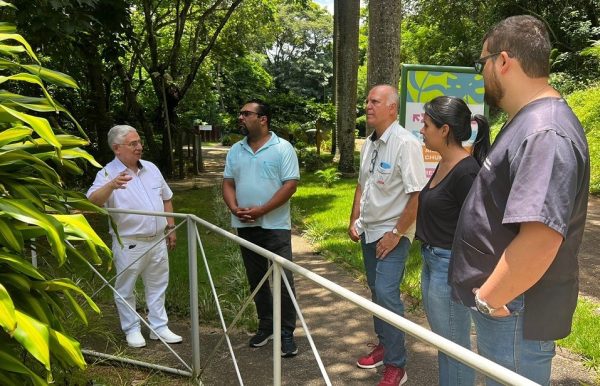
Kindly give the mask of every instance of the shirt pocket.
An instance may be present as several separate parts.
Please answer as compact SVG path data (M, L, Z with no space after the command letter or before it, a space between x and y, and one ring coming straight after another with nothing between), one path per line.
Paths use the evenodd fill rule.
M279 168L277 163L268 161L263 161L261 169L261 177L265 179L279 179Z
M385 161L381 161L377 166L375 172L375 184L381 189L385 189L389 185L391 176L393 171L392 165Z
M153 185L155 184L151 185L151 194L153 198L158 198L162 200L162 186L160 185Z

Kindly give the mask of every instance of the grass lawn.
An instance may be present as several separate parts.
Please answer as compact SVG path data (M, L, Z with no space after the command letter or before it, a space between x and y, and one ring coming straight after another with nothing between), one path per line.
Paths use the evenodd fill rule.
M600 304L594 302L585 298L580 298L575 313L572 329L572 333L566 338L558 341L559 345L584 356L587 365L599 372L598 377L598 381L600 381Z

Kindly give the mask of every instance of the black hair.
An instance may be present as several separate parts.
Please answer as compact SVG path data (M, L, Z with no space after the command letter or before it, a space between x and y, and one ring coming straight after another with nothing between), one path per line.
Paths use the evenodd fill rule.
M271 109L269 105L267 103L260 99L250 99L252 100L248 100L245 104L256 104L258 107L257 111L256 111L259 116L265 116L267 119L267 127L270 128L271 116Z
M507 18L499 22L492 27L483 38L483 42L487 42L487 49L489 53L494 53L505 51L512 57L516 58L519 62L525 74L532 78L548 77L550 70L550 58L551 44L546 26L542 21L532 16L526 15L520 15Z
M440 127L446 124L450 127L448 140L460 145L471 137L472 132L471 127L471 121L476 120L478 129L476 138L473 147L472 155L481 166L490 148L490 131L489 124L486 117L480 114L472 115L471 111L466 103L462 99L451 96L439 96L428 102L424 106L425 113L429 116L436 127Z

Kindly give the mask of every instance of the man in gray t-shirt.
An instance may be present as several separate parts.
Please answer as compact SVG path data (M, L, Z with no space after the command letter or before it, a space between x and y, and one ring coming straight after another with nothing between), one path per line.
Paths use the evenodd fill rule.
M577 257L584 229L588 197L590 168L587 142L581 124L558 92L548 84L550 43L544 24L532 16L515 16L498 23L485 37L481 56L475 66L484 76L486 102L501 108L508 114L508 121L498 135L481 169L463 206L455 235L449 278L455 300L473 308L472 315L477 329L479 353L512 370L540 384L549 384L552 358L555 354L554 340L562 338L569 334L578 294L578 270ZM496 382L487 379L488 385Z

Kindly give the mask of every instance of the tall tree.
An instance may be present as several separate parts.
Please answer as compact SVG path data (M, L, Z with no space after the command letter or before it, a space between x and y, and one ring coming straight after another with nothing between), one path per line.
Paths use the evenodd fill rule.
M358 65L358 41L360 6L360 0L348 0L336 2L338 8L334 9L334 13L338 13L339 20L338 34L336 43L336 104L337 110L336 125L340 154L338 169L343 173L354 173L354 147L355 139L354 135L356 124L357 83Z
M334 106L337 106L337 93L338 89L337 85L338 83L337 70L338 66L337 63L338 59L339 31L339 12L334 12L333 23L333 78L332 82L333 86L333 93L332 102ZM332 144L331 149L331 154L335 156L337 149L337 123L332 131L331 140ZM334 0L334 10L339 10L339 4L340 0Z
M368 5L369 13L368 38L367 90L378 84L387 84L397 87L400 79L400 59L402 0L370 0ZM371 133L371 129L367 127L367 134Z
M331 99L332 55L332 31L331 16L327 10L312 2L305 6L300 4L283 4L279 6L277 23L275 27L278 31L274 45L267 52L268 64L267 69L274 77L276 92L291 92L318 102L325 102Z
M157 124L162 130L163 149L161 163L165 175L171 176L173 172L173 147L172 138L177 128L177 106L191 88L202 64L211 51L227 22L242 0L215 0L211 2L199 2L191 0L178 0L171 2L156 0L141 0L139 17L143 20L141 27L138 31L138 43L134 48L135 56L145 71L151 84L157 104L156 116Z

